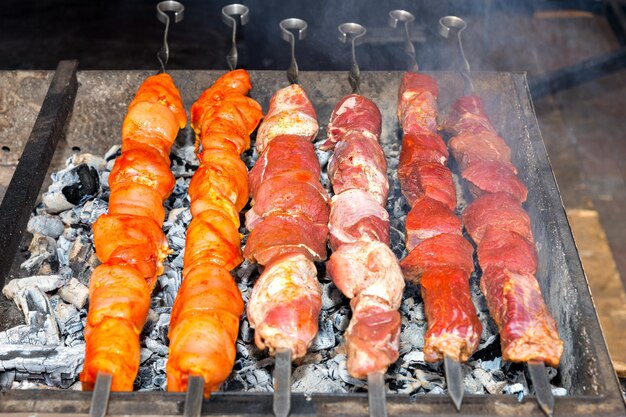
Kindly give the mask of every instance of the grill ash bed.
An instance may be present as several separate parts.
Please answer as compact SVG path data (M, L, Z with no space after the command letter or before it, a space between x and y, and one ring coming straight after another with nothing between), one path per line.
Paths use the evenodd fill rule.
M87 160L74 149L101 157L120 142L119 133L126 108L139 84L150 74L142 71L86 71L75 74L75 64L63 62L59 67L0 210L0 238L4 250L0 257L0 268L3 280L39 274L41 264L50 263L49 277L40 278L51 290L46 297L43 291L18 291L23 303L29 304L36 320L15 330L15 317L22 317L11 300L0 300L0 311L9 313L0 318L0 385L28 388L27 380L68 388L72 385L83 358L82 324L86 311L81 308L81 282L86 285L93 259L90 249L90 225L106 207L106 191L74 208L64 208L63 221L52 220L28 226L58 237L32 243L30 234L22 236L37 197L48 190L50 174L64 170L55 183L76 184L77 177L82 179L80 195L104 188L107 160ZM513 151L513 160L530 192L525 206L532 219L539 260L537 279L566 346L559 369L550 373L556 398L555 415L625 415L625 409L617 379L614 373L533 110L524 74L487 72L472 74L476 92L484 98L490 117ZM165 273L153 298L152 313L142 337L142 365L135 388L152 392L112 393L108 415L181 415L184 404L184 394L165 393L166 332L171 304L180 279L181 250L189 217L185 208L186 185L194 168L192 131L188 128L179 136L172 158L178 186L166 206L173 213L164 228L175 254L168 259ZM348 303L329 282L322 267L320 277L325 291L320 333L305 361L294 364L292 415L368 415L368 403L363 383L348 377L341 348L343 331L349 317ZM408 284L401 310L403 321L400 360L386 373L389 415L458 415L446 394L442 365L426 365L421 354L425 324L419 288ZM543 415L533 396L522 365L501 364L497 331L488 314L477 284L479 275L472 277L472 293L485 329L479 349L464 369L466 397L460 415ZM236 367L222 391L203 404L204 415L272 415L271 373L275 362L253 346L251 332L245 318L241 326ZM377 103L383 114L382 144L386 154L391 187L387 207L390 214L392 247L398 258L405 256L403 229L408 206L401 196L396 171L402 137L395 114L400 72L362 72L361 93ZM87 414L92 394L73 390L9 389L0 393L0 414L22 415ZM299 81L315 105L321 128L318 141L326 136L325 128L334 104L350 91L345 72L301 72ZM187 108L223 71L171 71ZM251 71L252 95L266 110L272 93L287 84L283 72ZM444 116L454 100L463 93L463 81L457 72L431 73L440 86L439 109ZM245 299L257 275L256 268L245 263L234 272ZM45 254L54 245L55 254L39 263L18 247ZM74 242L63 242L63 223L74 225ZM33 73L40 85L51 79L51 73ZM46 331L46 320L64 323L55 331ZM74 199L58 193L49 193L45 199ZM256 156L250 151L244 155L249 167ZM66 169L65 160L74 157L74 168ZM330 154L318 152L323 167ZM24 347L25 338L40 346ZM15 77L15 73L4 73L0 77Z

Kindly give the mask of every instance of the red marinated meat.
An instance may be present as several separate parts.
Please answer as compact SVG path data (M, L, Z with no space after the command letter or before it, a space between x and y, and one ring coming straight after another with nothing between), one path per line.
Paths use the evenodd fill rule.
M444 204L451 210L456 209L456 191L451 172L447 167L438 163L425 163L416 165L401 173L398 173L401 189L403 194L411 206L418 200L425 196L436 200Z
M309 171L319 178L320 174L320 165L315 152L313 144L305 140L298 136L288 135L279 136L272 140L265 150L259 157L253 167L250 171L248 176L250 191L250 196L254 198L256 191L263 181L275 175L295 170L305 170Z
M339 290L352 300L353 316L346 332L346 339L348 355L348 369L351 375L357 378L365 378L369 373L383 371L398 358L399 341L401 320L397 310L401 302L404 286L403 276L394 254L385 243L362 241L343 245L332 254L327 264L327 270Z
M435 133L437 129L437 105L436 101L438 93L436 81L427 75L406 72L404 76L399 90L398 107L398 117L401 126L405 134L422 134Z
M462 215L464 224L468 232L474 241L479 246L488 226L492 226L497 229L515 232L531 242L533 241L530 219L528 215L522 207L520 202L509 194L503 193L495 193L493 194L485 194L475 200L465 208Z
M281 256L274 257L258 279L250 295L247 310L247 314L251 327L255 329L255 341L258 347L262 349L268 348L272 355L276 349L291 349L293 359L305 355L308 347L317 333L318 327L318 319L321 309L321 287L317 279L317 272L314 264L308 257L295 253L288 253Z
M478 133L463 133L454 137L448 142L453 155L460 167L462 172L473 164L479 161L490 161L499 162L510 169L516 174L517 170L511 162L511 150L503 139L495 133L486 131Z
M462 177L470 183L470 191L475 198L485 193L493 193L502 192L509 193L521 202L526 201L528 191L526 187L517 177L511 169L509 164L504 164L499 162L487 161L476 161L471 164L462 171Z
M498 326L501 340L503 360L517 362L542 361L553 367L558 366L563 350L563 343L559 338L554 320L551 316L543 300L537 280L531 273L514 273L505 268L494 267L484 271L481 280L481 288L485 296L491 315Z
M416 164L428 162L434 162L446 165L449 155L446 145L441 137L436 134L404 134L402 142L402 147L399 160L398 170L399 172Z
M375 197L379 204L384 206L388 195L389 185L386 171L387 167L385 157L381 147L376 141L363 136L359 133L349 133L344 136L345 140L338 143L335 147L335 151L328 164L328 175L333 187L334 194L338 194L353 188L365 190Z
M327 130L328 138L319 148L323 150L328 150L333 148L338 142L343 141L346 134L356 132L365 137L378 141L381 131L381 114L376 104L361 95L351 94L340 100L335 107L332 112Z
M474 305L471 299L467 272L457 268L434 268L426 270L423 274L420 282L422 295L424 302L428 328L425 337L424 353L426 361L431 362L442 360L445 355L457 358L464 362L468 360L479 344L482 327L478 319Z
M266 147L274 138L284 135L293 135L298 136L308 141L312 141L318 133L319 127L316 118L316 113L308 97L302 88L297 84L293 84L289 86L277 91L270 100L270 108L258 130L256 138L256 148L259 153L262 153Z
M407 215L406 220L406 247L409 252L423 241L440 234L456 234L461 235L462 231L462 225L461 220L455 213L442 203L436 200L427 197L419 200L415 203Z
M500 229L490 226L486 230L478 247L478 256L479 262L483 271L489 268L494 267L506 268L513 272L535 274L537 267L537 258L535 248L533 244L515 232Z
M453 132L456 135L467 132L470 133L477 133L486 131L495 132L494 128L486 114L482 100L477 96L464 96L457 100L452 107L446 123L446 130Z
M411 251L400 263L405 279L412 282L417 283L423 273L429 269L447 267L456 268L464 272L468 278L474 268L473 261L473 248L471 244L460 235L454 234L440 234L422 242Z
M359 241L380 241L389 245L389 214L373 197L369 192L358 189L350 189L335 196L332 201L330 215L330 246L332 250L336 250L344 244Z
M246 227L252 231L262 219L276 214L295 216L299 216L313 223L327 224L330 210L329 203L330 199L316 176L308 171L293 171L281 173L265 180L259 188L256 194L253 207L246 214Z
M310 259L317 261L326 260L326 242L328 235L328 224L316 224L299 217L279 215L274 215L262 220L249 235L243 254L246 259L265 265L281 254L293 252L302 253Z

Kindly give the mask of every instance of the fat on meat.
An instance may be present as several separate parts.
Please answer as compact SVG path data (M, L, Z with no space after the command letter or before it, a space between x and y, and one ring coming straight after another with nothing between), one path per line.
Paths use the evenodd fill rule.
M398 358L398 350L401 320L398 312L404 288L404 280L396 258L390 248L385 243L374 241L361 241L342 245L331 256L327 264L327 270L338 289L351 300L353 315L346 333L346 340L348 348L348 367L353 376L359 378L366 377L368 373L385 369Z
M358 133L363 136L378 142L381 132L381 124L382 120L380 111L374 102L362 95L352 94L345 97L339 101L332 112L327 131L328 139L320 145L320 149L325 150L332 149L338 142L343 141L346 134Z
M278 349L291 349L293 359L305 355L308 347L317 333L318 327L318 319L321 309L321 287L317 279L317 271L313 262L307 257L299 253L286 253L280 256L274 257L266 267L252 290L247 307L247 314L251 327L255 329L255 343L261 348L268 348L271 354Z
M298 136L308 141L312 141L318 133L319 127L316 117L316 113L305 91L297 84L293 84L289 86L279 90L273 95L270 101L270 108L258 130L256 138L256 148L260 155L274 138L284 135L293 135Z
M389 245L389 215L385 208L380 205L370 193L361 189L350 189L332 197L329 223L330 235L330 246L332 250L336 250L345 244L360 241L380 241Z

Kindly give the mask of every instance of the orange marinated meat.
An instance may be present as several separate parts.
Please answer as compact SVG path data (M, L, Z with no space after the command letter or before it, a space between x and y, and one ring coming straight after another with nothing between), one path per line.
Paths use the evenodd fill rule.
M193 219L188 226L184 260L183 281L172 310L169 333L169 356L167 366L168 391L185 391L190 376L201 376L204 380L204 392L207 397L221 385L231 372L236 354L235 343L237 338L240 318L243 312L243 301L238 288L229 272L243 261L239 230L239 212L248 202L248 172L239 154L250 147L249 135L254 131L262 116L260 105L246 95L252 86L245 70L234 70L220 77L213 86L204 91L191 108L191 122L197 137L196 143L203 148L199 154L200 166L191 180L188 192Z
M169 196L174 186L175 180L169 169L169 155L171 146L180 128L186 126L186 116L180 96L169 74L162 74L146 79L130 106L122 128L122 154L118 158L109 177L110 196L108 214L101 215L93 226L95 251L102 264L93 271L89 285L90 298L85 333L86 347L84 367L80 378L84 389L92 390L99 373L112 374L112 391L131 391L139 366L140 350L139 335L144 325L150 304L150 296L158 274L162 273L162 261L169 252L166 240L161 228L164 218L163 200Z

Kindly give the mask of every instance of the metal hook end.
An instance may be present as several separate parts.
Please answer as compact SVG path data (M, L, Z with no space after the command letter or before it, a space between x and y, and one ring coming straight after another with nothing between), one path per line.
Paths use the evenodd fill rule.
M295 37L291 31L296 29L298 32L298 40L303 40L306 36L308 28L308 24L304 20L297 18L290 18L282 20L279 24L281 31L281 37L286 41L290 43L295 40Z
M158 3L156 7L157 11L157 19L161 22L165 24L169 24L169 17L166 12L170 12L174 13L174 19L175 23L182 21L184 17L184 6L180 2L173 0L166 0Z
M389 18L388 23L392 28L396 28L399 22L405 23L405 24L413 22L415 20L415 16L411 13L405 10L397 9L398 10L393 10L389 12Z
M247 24L250 18L249 13L249 8L244 5L235 3L227 5L222 8L222 20L227 26L232 27L236 26L237 20L235 19L239 18L242 26Z
M350 35L352 35L352 42L358 45L361 39L367 32L366 28L358 23L349 22L338 25L338 29L340 33L339 40L343 43L347 43L349 39Z
M467 28L467 24L466 21L459 17L455 16L445 16L439 19L439 34L444 37L448 38L452 29L455 29L461 32Z

